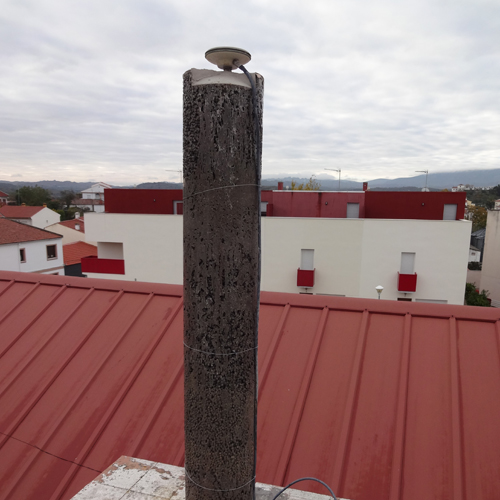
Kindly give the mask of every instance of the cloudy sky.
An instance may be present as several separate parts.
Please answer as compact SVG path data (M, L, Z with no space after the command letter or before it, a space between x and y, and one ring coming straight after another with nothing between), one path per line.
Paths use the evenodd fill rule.
M179 181L178 169L182 168L182 73L191 68L214 68L203 57L208 48L223 45L242 47L253 54L247 70L261 73L265 79L263 176L325 174L325 168L341 168L343 178L363 180L412 176L415 170L444 171L500 167L500 0L307 0L199 1L179 0L4 0L0 2L0 180L100 180L117 185L166 180Z

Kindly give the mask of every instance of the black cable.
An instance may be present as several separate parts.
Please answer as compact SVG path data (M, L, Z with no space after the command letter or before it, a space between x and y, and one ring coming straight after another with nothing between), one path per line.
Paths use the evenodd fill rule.
M255 163L257 182L259 219L260 217L261 195L261 157L260 122L258 114L257 101L257 94L256 87L249 73L243 65L238 67L247 77L250 83L252 90L252 95L254 131L254 140L256 144L256 165ZM255 353L255 359L257 387L255 392L254 411L254 448L253 477L256 478L257 446L257 416L258 394L258 353L256 348ZM258 231L258 248L259 252L258 271L258 278L257 289L258 291L257 304L260 304L260 287L261 265L261 226L259 220ZM254 343L254 347L258 345L258 334L259 314L257 314ZM255 480L254 478L253 499L256 500L256 495Z
M273 499L274 500L275 500L285 491L293 485L301 481L310 480L315 481L321 484L327 488L334 500L338 500L337 498L330 487L324 482L316 478L310 477L305 477L296 480L290 483L276 494Z
M72 461L51 453L35 445L20 439L13 436L0 431L0 434L36 449L43 453L53 457L67 462L78 466L84 468L91 470L98 473L102 473L103 471L92 468L76 462Z

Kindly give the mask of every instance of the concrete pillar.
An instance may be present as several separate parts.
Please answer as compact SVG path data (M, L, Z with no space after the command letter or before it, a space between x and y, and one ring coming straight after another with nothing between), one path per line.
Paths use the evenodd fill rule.
M184 287L185 443L186 500L251 499L254 493L257 393L257 339L260 275L260 169L260 144L257 148L252 105L252 92L247 76L238 73L192 69L184 74ZM257 113L260 132L262 115L263 77L253 74L257 92Z

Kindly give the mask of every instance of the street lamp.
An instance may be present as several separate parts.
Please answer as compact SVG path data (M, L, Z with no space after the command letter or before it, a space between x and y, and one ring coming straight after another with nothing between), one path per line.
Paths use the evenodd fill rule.
M177 170L169 169L165 169L165 171L174 172L178 172L180 175L180 179L181 185L183 182L183 173L182 169Z
M383 286L379 285L375 287L376 290L378 294L378 299L380 299L381 298L381 294L384 288Z
M325 170L329 170L338 172L339 176L339 186L338 190L340 191L341 178L341 169L335 169L325 168Z
M414 172L424 173L426 174L425 185L424 191L428 191L427 184L428 176L428 172L430 171L426 170L421 170L423 171L416 171Z

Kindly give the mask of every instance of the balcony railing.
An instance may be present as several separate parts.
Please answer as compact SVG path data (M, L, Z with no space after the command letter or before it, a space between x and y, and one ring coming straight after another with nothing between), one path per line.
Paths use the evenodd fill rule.
M409 274L404 274L398 273L398 292L415 292L417 283L417 273Z
M86 257L81 259L81 264L82 272L98 273L105 274L125 274L124 260L120 259L104 259L91 256L92 257Z
M303 270L299 268L297 271L297 286L300 287L305 287L309 288L314 286L314 282L315 270Z

